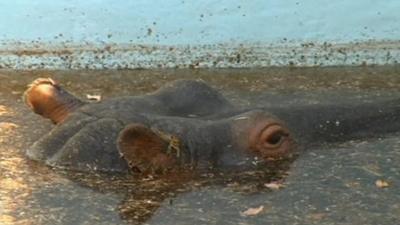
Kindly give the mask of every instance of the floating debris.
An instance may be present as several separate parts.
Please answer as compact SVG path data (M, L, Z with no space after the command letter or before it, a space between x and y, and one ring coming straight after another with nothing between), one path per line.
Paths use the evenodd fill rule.
M101 101L102 98L101 95L94 95L86 94L86 98L91 101Z
M326 217L327 214L325 213L312 213L308 215L309 218L315 221L319 221Z
M278 190L284 187L285 186L282 182L278 181L274 181L269 183L264 184L264 186L272 190Z
M240 213L243 216L254 216L259 214L260 213L264 210L264 206L262 204L261 206L254 208L250 208Z
M3 115L7 114L8 112L7 108L5 107L7 106L1 105L0 106L0 116Z
M390 186L388 182L380 179L376 181L375 184L377 187L382 188L386 188Z
M0 122L0 131L8 131L12 130L19 127L18 126L18 125L14 123L8 122Z

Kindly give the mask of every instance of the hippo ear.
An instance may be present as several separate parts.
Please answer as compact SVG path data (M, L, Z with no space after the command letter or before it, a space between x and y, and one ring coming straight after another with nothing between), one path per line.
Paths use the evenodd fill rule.
M170 155L167 154L168 143L165 141L151 129L141 124L130 124L121 131L117 141L118 149L121 155L127 162L130 168L138 170L141 172L161 172L176 166L176 159Z

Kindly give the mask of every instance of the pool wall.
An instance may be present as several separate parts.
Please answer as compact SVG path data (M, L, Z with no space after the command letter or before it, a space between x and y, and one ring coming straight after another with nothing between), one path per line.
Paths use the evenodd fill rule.
M400 63L400 1L396 0L377 1L373 0L317 0L205 0L201 1L187 0L137 0L133 1L111 0L60 0L56 1L44 0L16 0L12 1L0 1L0 68L21 69L76 69L179 68L183 67L200 68L217 68L236 67L241 68L275 66L331 66L354 65L390 65Z

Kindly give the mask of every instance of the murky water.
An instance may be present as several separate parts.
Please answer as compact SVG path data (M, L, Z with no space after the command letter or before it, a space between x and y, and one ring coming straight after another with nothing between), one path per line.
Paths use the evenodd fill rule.
M0 224L261 224L400 224L400 140L399 133L376 139L354 141L307 150L294 161L256 171L249 171L238 174L216 173L204 174L197 177L143 177L119 174L87 174L52 169L28 160L23 155L24 150L53 126L48 122L30 112L21 102L21 94L29 82L40 76L52 77L83 99L88 94L100 94L103 98L146 93L156 89L167 81L184 78L191 79L202 79L220 90L237 105L272 105L321 104L333 102L373 101L400 97L400 67L374 67L363 68L262 69L258 70L192 70L80 71L36 71L30 72L0 71Z

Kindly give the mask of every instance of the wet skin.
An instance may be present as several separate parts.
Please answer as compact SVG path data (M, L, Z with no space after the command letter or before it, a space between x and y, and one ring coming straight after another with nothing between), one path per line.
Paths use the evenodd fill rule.
M155 92L147 95L115 98L97 103L86 103L76 98L51 79L38 79L31 84L25 95L25 101L34 112L52 120L56 125L48 134L36 142L27 152L28 157L34 160L42 161L49 165L81 170L126 171L152 172L188 168L200 170L211 168L246 169L256 163L291 157L297 150L321 143L343 141L355 138L376 136L400 130L400 100L344 106L327 105L323 106L306 106L282 108L261 108L245 109L234 106L219 93L201 81L175 81Z

